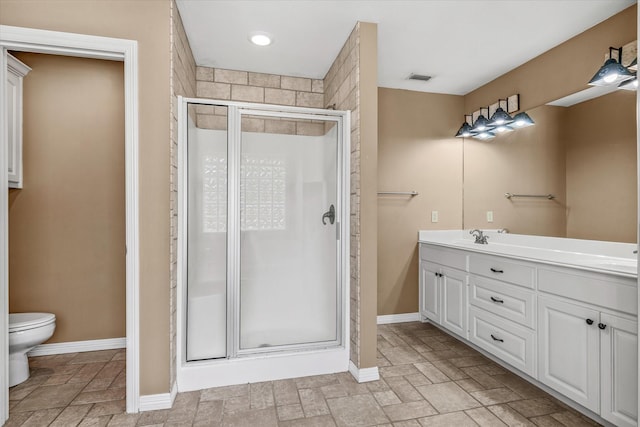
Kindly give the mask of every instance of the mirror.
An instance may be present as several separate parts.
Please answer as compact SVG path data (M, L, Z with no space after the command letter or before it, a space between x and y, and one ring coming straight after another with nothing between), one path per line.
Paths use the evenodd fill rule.
M526 111L537 125L500 135L489 141L464 139L463 198L463 228L508 229L511 233L635 243L637 223L636 91L618 90L580 103L569 97ZM505 197L505 193L540 196L552 194L555 198L535 197ZM494 222L488 222L492 214Z

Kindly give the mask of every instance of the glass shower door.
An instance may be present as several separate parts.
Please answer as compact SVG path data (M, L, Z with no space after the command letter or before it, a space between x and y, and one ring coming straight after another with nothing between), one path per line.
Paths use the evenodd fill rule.
M337 186L338 125L336 120L322 116L241 110L239 206L240 231L239 322L238 353L250 353L291 346L300 347L322 343L336 343L339 339L339 299L337 222L339 205Z

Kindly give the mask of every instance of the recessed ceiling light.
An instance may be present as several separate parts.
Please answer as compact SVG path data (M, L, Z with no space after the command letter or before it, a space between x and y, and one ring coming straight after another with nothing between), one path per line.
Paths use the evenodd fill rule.
M249 40L254 44L258 46L267 46L273 43L273 39L269 34L262 32L254 32L249 35Z

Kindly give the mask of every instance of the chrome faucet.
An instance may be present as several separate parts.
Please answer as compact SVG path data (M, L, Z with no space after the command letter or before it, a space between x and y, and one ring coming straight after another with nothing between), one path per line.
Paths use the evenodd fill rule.
M481 230L477 229L470 230L470 234L474 236L476 238L475 239L474 243L479 244L488 244L487 240L490 236L485 236Z

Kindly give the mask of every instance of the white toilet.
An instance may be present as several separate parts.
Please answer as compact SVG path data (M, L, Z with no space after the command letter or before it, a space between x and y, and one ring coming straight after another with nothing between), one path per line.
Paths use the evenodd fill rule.
M54 334L56 318L54 314L46 313L15 313L9 315L9 386L12 387L26 381L29 377L29 367L27 353L38 345L48 340Z

